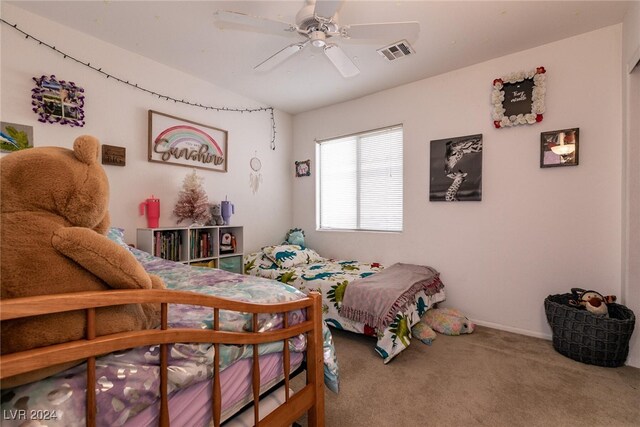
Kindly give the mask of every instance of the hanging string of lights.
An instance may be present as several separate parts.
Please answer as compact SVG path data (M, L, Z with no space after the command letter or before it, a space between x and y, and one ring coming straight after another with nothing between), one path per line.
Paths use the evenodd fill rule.
M74 57L47 43L18 28L17 24L12 24L0 17L0 22L5 24L24 35L26 39L31 39L61 55L65 59L70 59L105 76L107 79L111 79L164 100L191 106L219 112L237 112L242 113L269 112L272 126L272 133L270 145L271 150L275 150L276 127L273 107L243 108L221 107L202 104L183 99L176 98L148 89L140 85L118 77L104 71L100 68L92 65L88 62L83 61Z

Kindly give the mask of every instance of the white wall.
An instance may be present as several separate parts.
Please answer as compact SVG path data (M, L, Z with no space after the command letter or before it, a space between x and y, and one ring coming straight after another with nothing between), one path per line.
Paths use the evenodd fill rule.
M447 290L447 305L457 307L481 323L547 338L551 334L544 314L543 301L548 294L568 292L571 287L595 288L606 294L621 295L621 125L621 24L465 68L345 103L294 116L294 160L314 159L314 140L400 123L404 123L404 231L399 234L315 231L315 177L294 179L294 226L305 228L310 245L324 255L390 263L399 261L432 265L440 271ZM482 133L484 137L482 202L428 202L429 162L429 140ZM525 70L544 65L547 71L546 114L541 124L503 129L492 128L490 95L492 80L513 71ZM580 165L575 167L539 168L540 132L573 127L580 127Z
M176 220L171 214L185 175L190 172L191 168L147 162L148 126L147 111L151 109L229 131L228 173L198 170L198 174L204 177L209 200L218 202L227 196L235 204L236 212L231 224L245 226L245 250L252 250L279 240L291 225L291 115L276 111L277 150L270 151L271 125L269 114L265 112L247 114L214 112L162 100L104 77L98 73L61 56L1 24L1 120L33 126L35 146L50 145L72 147L73 139L82 134L92 134L106 144L127 147L126 167L104 166L112 186L110 207L113 225L124 227L128 241L135 242L135 228L146 227L146 218L138 215L138 204L153 194L161 199L160 226L173 226ZM176 98L223 107L250 108L266 106L143 57L3 3L2 17L29 33L80 59L114 75ZM86 125L82 128L39 123L31 108L32 77L53 74L64 80L73 81L85 89ZM249 187L250 159L256 152L262 163L263 184L254 196Z
M625 304L634 311L636 317L640 316L640 137L640 66L636 66L632 74L628 73L640 58L640 2L633 2L625 17L623 24L623 51L622 66L623 95L625 143L623 154L623 265L623 292ZM627 364L640 367L640 334L636 323L636 330L631 339L631 348Z
M135 228L146 226L145 218L137 216L138 203L153 193L162 200L161 225L174 225L171 211L188 168L147 162L147 110L151 109L229 130L229 174L201 171L211 201L219 201L227 195L237 205L233 223L245 225L245 249L250 250L278 241L291 225L305 228L310 245L326 255L392 263L398 261L429 264L440 270L448 292L448 305L458 307L480 322L537 336L550 336L541 301L549 294L564 292L576 285L626 297L626 303L640 314L638 266L630 256L638 253L638 228L627 221L639 214L636 170L640 170L637 133L627 135L628 146L623 146L623 106L628 106L627 93L633 89L620 68L640 38L638 3L634 4L625 21L623 47L619 25L497 59L360 99L292 117L276 110L278 132L277 151L269 151L270 125L267 113L239 114L213 112L163 101L110 80L43 47L1 24L0 119L33 126L36 146L51 145L70 147L75 137L85 133L97 136L103 143L127 147L127 167L105 166L111 185L112 224L126 228L128 241L135 241ZM315 177L291 179L292 160L314 159L314 140L403 122L405 133L405 210L403 234L315 232ZM232 107L260 107L259 103L4 3L1 10L3 18L79 58L125 78L168 95L207 104ZM484 133L483 201L452 204L428 202L428 172L429 140L477 133ZM544 65L548 71L547 111L541 124L496 130L491 126L490 82L504 73ZM77 83L86 90L86 126L80 129L38 122L30 106L31 77L51 74ZM539 169L539 134L543 131L580 126L580 166ZM257 196L249 190L249 160L256 152L262 161L263 182ZM640 344L635 333L629 363L640 367ZM623 147L628 155L623 198Z

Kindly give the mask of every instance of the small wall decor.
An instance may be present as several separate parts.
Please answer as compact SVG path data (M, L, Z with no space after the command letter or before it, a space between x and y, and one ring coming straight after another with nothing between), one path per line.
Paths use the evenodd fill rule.
M260 183L262 183L262 176L260 172L261 168L261 161L257 156L257 152L255 152L254 157L251 158L249 163L252 170L250 173L250 187L254 195L256 194L259 188Z
M102 144L102 164L105 165L126 166L126 147L122 147Z
M71 126L84 126L84 89L78 86L73 82L67 82L63 80L57 80L55 75L32 78L36 83L36 87L32 89L32 99L33 111L39 115L38 121L45 123L54 123L67 124Z
M546 71L544 67L538 67L527 72L521 71L494 80L492 95L493 111L492 115L495 128L507 127L524 124L534 124L542 121L545 110L546 76Z
M295 161L295 169L296 177L310 176L310 159L303 161Z
M0 152L11 152L33 147L33 127L19 124L4 122L0 122Z
M579 128L571 128L562 130L543 132L541 134L541 148L540 167L574 166L578 165L579 159Z
M429 201L480 201L482 196L481 184L482 180L482 134L430 141L430 180Z
M227 172L227 131L154 111L149 110L149 137L148 158L149 162L156 162L223 172Z

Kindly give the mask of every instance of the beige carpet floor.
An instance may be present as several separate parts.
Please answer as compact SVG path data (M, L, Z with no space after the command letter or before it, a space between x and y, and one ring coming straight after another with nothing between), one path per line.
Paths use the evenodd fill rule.
M630 367L604 368L576 362L557 353L549 341L478 326L473 334L454 337L439 335L430 347L414 339L410 347L385 366L373 349L375 342L373 338L332 329L340 368L341 388L339 395L326 390L326 426L331 427L358 426L578 426L640 426L640 369ZM300 375L293 383L294 389L305 380ZM303 418L298 422L304 426L307 420Z

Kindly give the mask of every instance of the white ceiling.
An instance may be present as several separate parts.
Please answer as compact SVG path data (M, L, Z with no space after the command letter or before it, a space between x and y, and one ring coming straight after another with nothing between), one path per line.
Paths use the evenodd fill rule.
M339 12L339 24L411 21L419 21L421 25L419 37L409 41L417 54L389 62L375 51L398 40L385 40L372 44L339 39L338 43L362 72L348 79L341 76L319 49L309 46L270 71L257 73L252 68L296 39L217 25L213 14L218 10L229 10L292 23L305 0L275 1L105 1L19 1L10 3L111 43L284 111L294 114L362 96L561 39L621 22L630 2L606 1L382 1L345 0Z

